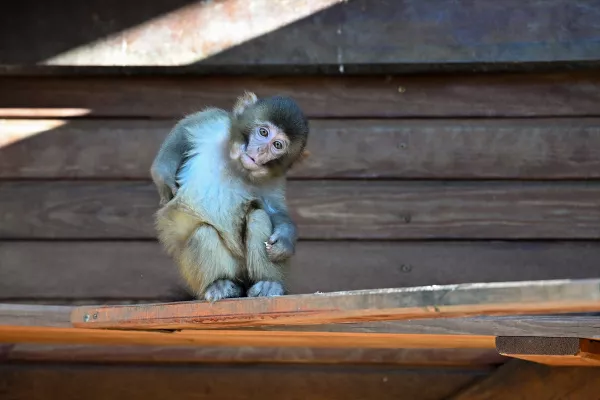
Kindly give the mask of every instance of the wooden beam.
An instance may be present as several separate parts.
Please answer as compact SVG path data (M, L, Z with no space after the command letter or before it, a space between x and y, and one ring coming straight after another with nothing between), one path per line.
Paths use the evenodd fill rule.
M600 210L597 206L597 200L600 196L600 182L451 182L327 181L295 181L288 184L288 201L292 216L298 222L300 238L313 240L342 239L526 239L598 239L600 235ZM153 216L158 208L158 195L155 188L150 182L114 181L59 181L0 181L0 239L156 239Z
M55 118L62 115L82 115L97 117L129 117L178 118L207 106L230 108L242 89L253 90L260 96L276 94L289 95L296 99L309 118L327 118L486 117L581 117L600 116L600 77L595 71L571 73L523 74L476 74L424 76L291 76L258 78L241 76L173 77L70 77L66 79L47 77L26 78L22 77L0 78L0 117L44 117Z
M496 339L496 347L499 353L503 355L555 366L600 366L600 341L585 339L574 337L510 337L501 336Z
M0 366L0 387L8 399L49 400L79 399L84 394L86 400L126 400L137 399L156 400L176 397L182 400L259 400L276 393L278 399L287 400L308 398L318 400L338 400L351 398L388 400L402 398L414 400L432 400L445 398L468 384L484 377L490 372L490 368L444 368L430 369L364 366L313 366L283 365L269 366L177 365L145 365L141 366L123 365L32 364L23 365L5 364Z
M510 316L489 316L454 318L432 318L390 321L381 321L335 324L309 325L294 325L290 326L280 325L266 326L240 329L287 331L364 333L378 333L426 335L523 336L584 337L594 339L600 339L600 316L578 315L570 314L566 315ZM11 304L0 304L0 326L59 327L68 328L72 327L70 316L76 306L58 306Z
M275 325L303 325L426 318L461 317L483 315L507 315L600 311L600 279L584 280L542 281L503 283L491 283L371 290L262 298L241 298L215 302L189 302L107 307L79 307L73 310L71 320L75 327L88 328L144 329L206 329L222 327L245 327Z
M600 391L600 368L589 368L567 367L557 368L531 362L519 360L512 360L499 367L496 371L484 378L472 383L446 399L451 400L501 400L505 399L518 400L591 399L595 399Z
M311 134L308 145L311 156L290 171L290 179L338 178L469 179L554 179L600 178L600 118L560 119L519 119L329 120L310 120ZM175 121L95 119L87 120L48 119L0 119L0 178L18 179L31 178L64 179L68 178L149 179L150 165L161 142L173 125Z
M280 332L233 330L186 330L174 332L159 332L140 330L123 330L22 326L1 325L0 330L0 343L71 344L165 346L200 346L233 347L245 346L256 347L299 347L322 348L371 348L375 349L414 348L494 348L494 336L468 335L427 335L327 332Z

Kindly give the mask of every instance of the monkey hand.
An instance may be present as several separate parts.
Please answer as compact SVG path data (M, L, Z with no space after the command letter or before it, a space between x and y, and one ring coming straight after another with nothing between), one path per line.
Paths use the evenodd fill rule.
M293 242L287 237L277 232L272 234L267 242L265 242L267 254L269 258L272 262L278 262L283 261L289 258L293 255L295 251L295 247Z
M160 199L160 205L162 206L169 202L177 193L177 185L173 182L163 181L157 185L159 193Z

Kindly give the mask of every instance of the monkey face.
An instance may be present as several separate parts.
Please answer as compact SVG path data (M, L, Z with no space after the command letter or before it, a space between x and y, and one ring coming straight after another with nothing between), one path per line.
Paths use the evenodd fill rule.
M284 156L289 153L290 142L289 138L283 131L273 124L269 122L259 122L250 130L244 150L240 157L240 161L245 169L252 172L268 168L267 164Z

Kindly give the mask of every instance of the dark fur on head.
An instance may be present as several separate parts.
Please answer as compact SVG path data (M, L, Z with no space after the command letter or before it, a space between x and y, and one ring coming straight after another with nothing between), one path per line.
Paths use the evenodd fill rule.
M245 140L247 141L250 132L256 121L269 121L287 134L291 142L290 152L285 157L269 162L270 166L288 169L299 158L306 146L309 132L309 126L308 121L303 112L295 101L289 97L281 96L274 96L260 99L253 104L248 106L240 116L237 125Z

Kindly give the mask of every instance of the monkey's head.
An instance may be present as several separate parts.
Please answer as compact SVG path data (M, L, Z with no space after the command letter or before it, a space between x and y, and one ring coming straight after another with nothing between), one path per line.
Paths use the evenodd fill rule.
M278 176L286 173L292 165L309 154L305 150L309 132L308 122L299 106L290 97L276 96L259 99L252 93L247 92L236 101L233 111L235 120L233 125L239 132L243 141L239 161L243 169L247 171L250 177L257 178Z

